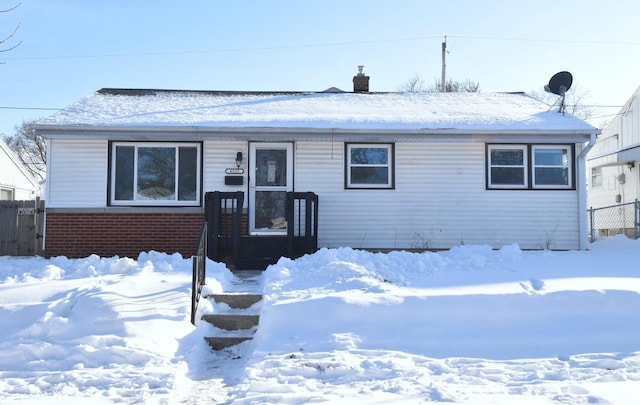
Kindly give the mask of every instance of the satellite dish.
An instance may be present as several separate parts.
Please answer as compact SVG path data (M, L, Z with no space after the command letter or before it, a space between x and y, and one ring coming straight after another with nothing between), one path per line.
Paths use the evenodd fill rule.
M571 73L567 71L563 71L557 73L550 78L549 84L545 86L545 91L550 92L557 95L563 96L570 88L572 84L573 78Z
M565 97L566 93L570 88L572 84L573 78L571 73L567 71L562 71L553 75L549 81L548 85L544 85L544 90L560 96L559 100L553 105L560 101L560 106L558 111L564 114L565 110Z

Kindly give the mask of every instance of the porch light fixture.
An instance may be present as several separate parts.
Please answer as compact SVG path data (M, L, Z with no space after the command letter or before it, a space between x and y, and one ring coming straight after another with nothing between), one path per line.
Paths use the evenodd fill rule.
M633 169L635 165L633 161L630 161L626 163L626 166L630 169L628 170L632 170Z
M235 160L237 168L239 168L241 165L243 159L243 155L242 152L237 152Z

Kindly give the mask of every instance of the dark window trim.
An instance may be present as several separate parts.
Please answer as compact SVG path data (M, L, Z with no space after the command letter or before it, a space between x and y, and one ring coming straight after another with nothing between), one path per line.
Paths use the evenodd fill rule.
M147 208L163 208L174 209L194 207L201 207L203 204L204 189L203 191L204 180L203 176L204 170L204 143L201 141L153 141L131 140L110 140L108 143L107 180L106 206L111 207L124 207ZM199 145L200 154L199 159L199 195L197 201L192 204L177 205L139 204L112 204L111 199L112 171L113 143L122 144L130 143L135 145L144 144L188 144Z
M575 150L575 143L505 143L499 142L497 143L485 143L485 190L493 191L497 190L520 191L575 191L577 188L576 182L577 170L577 160ZM525 146L528 160L527 165L527 179L528 185L520 187L492 187L489 183L489 169L490 171L489 148L497 145L514 146ZM572 162L570 179L571 183L571 187L536 187L533 183L533 171L535 167L533 161L533 147L537 146L554 146L563 147L568 146L571 154L571 160Z
M396 168L395 147L395 143L391 142L344 142L344 190L395 190L395 176ZM350 145L374 145L389 146L391 155L390 172L390 185L383 187L356 187L348 185L349 155L348 151Z

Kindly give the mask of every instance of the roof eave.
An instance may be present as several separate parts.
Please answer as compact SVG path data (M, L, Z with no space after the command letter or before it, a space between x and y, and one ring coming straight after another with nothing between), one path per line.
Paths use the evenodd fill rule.
M35 124L34 127L39 134L47 138L62 138L72 134L74 138L78 136L97 137L102 138L108 134L144 133L148 134L153 133L157 134L182 133L198 134L203 136L223 133L228 134L266 133L289 134L329 134L333 133L348 134L378 134L421 135L523 135L574 136L589 138L593 134L598 134L602 131L595 128L591 130L583 129L511 129L507 128L493 129L455 128L425 128L413 129L391 128L384 129L366 128L342 128L338 127L328 128L288 127L221 127L180 125L176 126L111 126L57 125Z

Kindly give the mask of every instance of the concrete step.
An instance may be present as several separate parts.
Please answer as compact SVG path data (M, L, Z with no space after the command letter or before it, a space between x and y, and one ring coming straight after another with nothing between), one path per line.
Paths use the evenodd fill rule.
M262 300L262 295L254 294L212 294L205 297L206 298L213 299L215 302L227 304L230 308L239 309L245 309L249 308L256 303Z
M233 310L228 313L220 314L211 314L203 315L202 319L207 322L218 328L217 336L204 337L207 344L214 350L222 350L252 339L250 335L254 333L259 323L259 315L253 314L247 314L245 310L250 308L254 305L262 300L262 295L247 291L237 291L237 292L207 295L205 298L212 299L217 303L223 303L229 306ZM260 284L258 282L261 272L257 275L253 272L245 272L249 274L244 275L241 286L254 288Z
M230 347L237 345L245 341L253 339L250 337L205 337L205 340L210 347L214 350L218 351Z
M224 314L209 314L207 315L203 315L202 319L216 327L226 330L239 330L250 329L258 325L259 321L259 315Z

